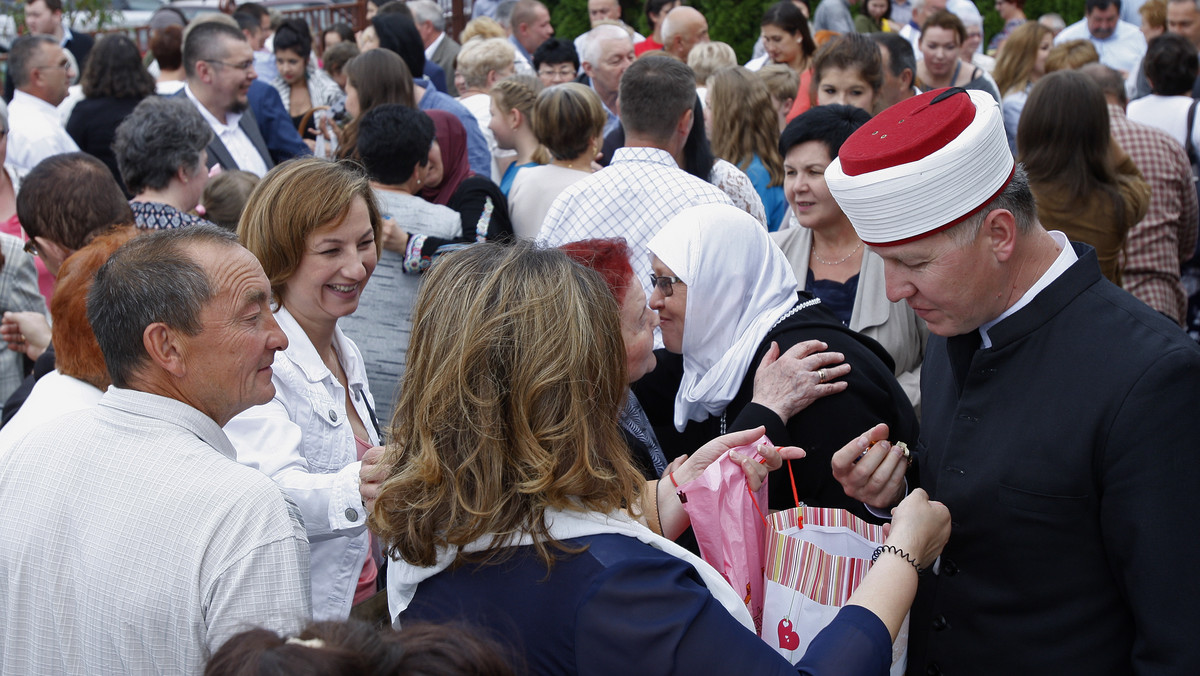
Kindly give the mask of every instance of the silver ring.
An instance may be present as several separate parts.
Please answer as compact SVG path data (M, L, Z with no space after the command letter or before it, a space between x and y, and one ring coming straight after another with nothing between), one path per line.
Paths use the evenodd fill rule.
M826 378L826 372L823 368L818 370L817 374L819 378L819 383L824 383Z

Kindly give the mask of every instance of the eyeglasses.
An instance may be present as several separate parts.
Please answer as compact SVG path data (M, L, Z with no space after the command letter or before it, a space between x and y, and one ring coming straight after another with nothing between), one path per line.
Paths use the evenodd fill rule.
M539 69L538 73L540 76L573 79L576 74L576 69L568 64L568 65L557 67L550 66Z
M39 252L36 244L34 240L30 239L24 243L23 250L28 254L32 256L38 256Z
M673 295L673 285L677 283L682 284L686 286L686 283L678 277L666 276L657 276L652 273L649 276L652 288L656 288L662 291L664 296L669 297Z
M72 70L70 62L67 60L65 60L56 65L44 66L38 66L34 68L40 70L55 69L60 69L68 73Z
M239 64L229 63L217 60L202 59L204 62L216 65L219 65L238 70L247 71L251 70L254 65L253 59L244 62Z

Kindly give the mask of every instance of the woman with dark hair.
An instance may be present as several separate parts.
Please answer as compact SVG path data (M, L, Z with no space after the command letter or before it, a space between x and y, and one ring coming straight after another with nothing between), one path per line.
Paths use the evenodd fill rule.
M864 11L855 18L855 28L857 32L867 34L881 32L899 32L899 27L891 19L892 4L891 0L866 0L863 7Z
M1094 246L1103 274L1114 283L1120 286L1124 243L1128 232L1146 214L1151 190L1129 157L1112 139L1106 100L1098 85L1090 78L1076 71L1064 70L1044 76L1032 89L1021 116L1017 136L1018 160L1024 164L1037 205L1038 219L1047 230L1061 230L1071 240Z
M332 107L342 100L343 95L339 87L320 69L316 67L315 60L311 58L311 39L307 23L302 19L289 19L284 21L274 35L274 50L278 75L272 83L280 95L282 101L298 131L312 147L315 136L313 123L303 124L315 110Z
M233 636L210 657L204 676L433 676L511 676L516 673L506 658L506 650L498 644L485 638L471 626L455 624L408 624L401 630L379 629L362 621L351 620L343 622L314 622L294 637L284 637L266 629L252 629Z
M994 81L986 71L960 58L961 47L967 36L963 22L954 14L943 10L931 14L923 23L918 46L923 58L918 63L915 86L923 92L946 87L959 87L967 89L977 89L989 93L996 101L1000 102L1000 93Z
M113 148L123 178L135 196L130 203L138 227L148 229L166 229L206 222L190 213L199 202L208 179L206 163L206 147L212 138L211 128L192 104L183 97L151 97L142 102L116 130Z
M757 636L744 600L714 568L669 540L690 522L671 482L685 485L729 449L757 440L761 428L723 436L698 447L662 481L647 482L635 468L617 422L627 398L627 367L618 307L600 275L575 263L564 252L518 243L512 246L481 245L449 256L432 269L418 296L402 394L392 424L392 440L381 463L387 478L362 486L371 522L392 557L388 572L389 608L394 627L422 621L486 621L500 639L524 657L532 674L840 673L850 675L887 673L893 641L915 594L918 572L902 556L881 556L846 607L814 641L797 667ZM950 534L949 512L917 490L895 509L889 541L922 565L931 565ZM769 468L781 465L781 452L764 445L764 466L740 453L730 455L756 490ZM733 211L771 247L759 223L725 205L721 215Z
M343 69L347 77L345 107L350 120L340 134L340 144L337 154L340 159L353 157L357 146L358 120L376 106L392 103L416 109L411 73L402 58L389 50L373 49L362 53L350 60Z
M835 104L854 106L874 115L877 96L883 84L883 70L879 47L871 38L856 32L831 38L817 51L813 67L812 100L819 106Z
M122 181L112 146L116 129L144 98L156 92L156 82L143 65L137 46L127 37L121 34L104 35L94 46L92 53L96 58L89 58L82 74L80 82L85 99L76 104L66 125L66 129L81 150L95 156L109 167L127 195L132 194Z
M779 145L784 158L784 191L796 225L771 235L790 263L797 281L803 289L818 298L850 329L875 340L888 352L894 363L893 373L915 407L920 404L920 375L928 332L926 325L905 302L889 302L885 283L883 259L865 246L825 184L824 173L848 137L870 119L870 114L857 107L842 105L822 105L811 109L792 121L783 132Z
M808 109L811 104L808 94L812 77L811 60L816 51L816 45L811 33L807 17L789 0L781 0L767 9L761 22L761 35L766 53L771 62L785 65L792 69L800 78L798 92L788 116L788 121Z

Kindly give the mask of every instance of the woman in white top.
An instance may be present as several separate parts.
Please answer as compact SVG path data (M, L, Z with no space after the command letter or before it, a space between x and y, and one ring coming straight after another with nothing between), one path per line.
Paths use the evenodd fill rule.
M252 193L237 230L242 243L258 257L271 283L276 307L275 316L290 344L275 356L272 379L276 392L272 401L243 412L227 424L225 430L237 450L238 461L267 473L300 508L311 547L313 618L320 620L348 618L352 604L375 593L377 570L358 490L360 462L365 452L381 442L360 350L337 328L338 319L352 313L378 261L382 220L367 178L347 165L308 157L288 162L273 169Z
M510 215L516 235L526 239L535 239L551 205L562 190L592 173L592 163L601 145L603 130L607 117L599 96L590 88L577 83L565 83L544 89L536 99L531 116L532 126L537 139L550 153L552 159L549 164L525 169L516 175L508 196Z

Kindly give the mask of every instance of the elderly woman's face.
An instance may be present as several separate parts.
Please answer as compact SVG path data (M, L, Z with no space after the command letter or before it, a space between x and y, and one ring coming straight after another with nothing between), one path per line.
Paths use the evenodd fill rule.
M628 383L633 383L654 369L657 362L653 352L654 342L654 330L659 324L657 312L647 307L647 300L640 281L631 277L628 288L620 308L621 331L626 350Z
M681 282L670 283L671 295L667 295L665 289L667 284L664 280L655 285L649 300L649 307L658 312L660 325L664 346L673 353L682 354L682 348L687 300L687 285ZM675 273L657 258L652 257L652 273L659 278L676 278Z

